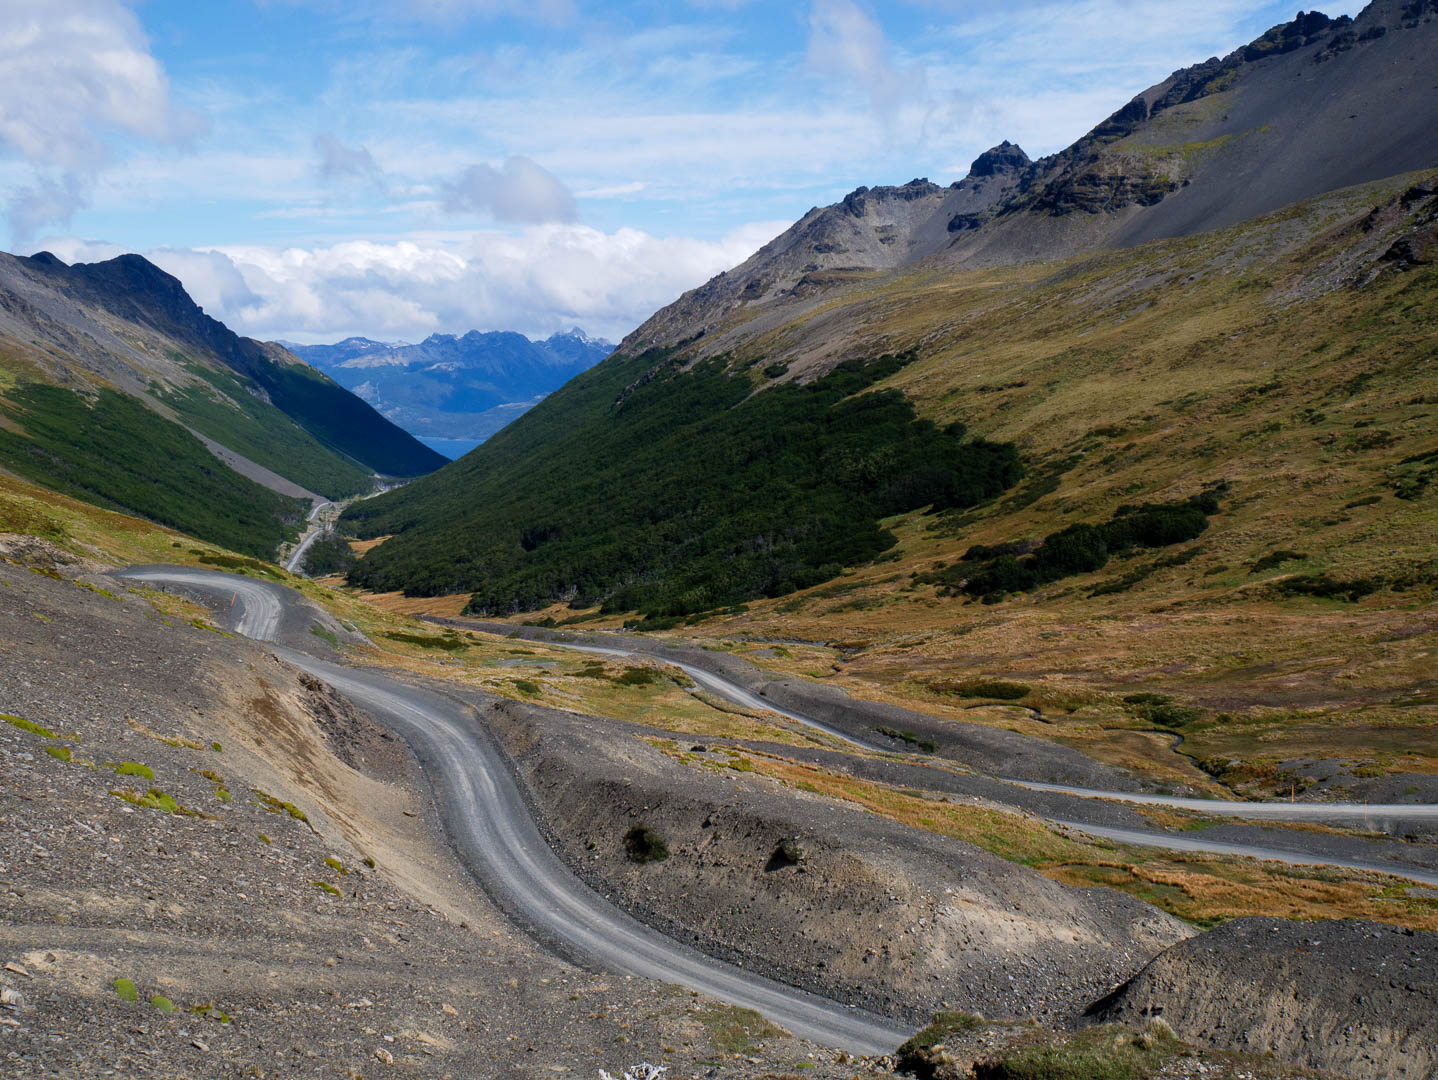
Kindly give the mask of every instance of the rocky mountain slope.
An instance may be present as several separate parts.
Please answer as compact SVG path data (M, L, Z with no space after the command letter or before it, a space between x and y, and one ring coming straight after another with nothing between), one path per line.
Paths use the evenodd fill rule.
M69 267L46 252L27 259L0 254L0 467L111 507L129 510L234 548L268 556L303 517L303 498L337 498L371 489L373 473L410 477L438 466L442 459L332 381L278 347L240 338L196 307L178 281L137 255Z
M630 355L686 343L693 355L714 355L753 341L807 302L833 304L837 288L898 268L946 269L1005 265L1188 235L1245 220L1335 189L1438 165L1438 82L1433 77L1433 57L1438 51L1438 12L1429 0L1375 0L1354 19L1305 12L1229 54L1177 72L1139 95L1065 150L1034 162L1007 141L977 159L966 178L945 188L919 179L900 187L860 188L833 206L814 210L746 261L656 313L622 342L618 351Z
M577 328L535 342L516 332L469 332L463 335L434 334L419 344L389 344L355 337L330 345L288 345L289 350L358 395L391 420L418 437L481 440L494 433L565 382L599 362L612 351L611 343L589 337Z

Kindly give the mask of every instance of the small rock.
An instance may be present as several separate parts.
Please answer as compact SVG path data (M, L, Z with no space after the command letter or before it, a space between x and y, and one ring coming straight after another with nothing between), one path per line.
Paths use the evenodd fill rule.
M454 1016L458 1016L458 1010L446 1003L442 1005L442 1012L448 1015Z
M375 1058L384 1064L391 1065L394 1063L394 1058L391 1052L382 1047L376 1049L374 1053Z
M4 970L16 974L29 978L31 977L30 973L21 965L11 962L7 962L4 966Z

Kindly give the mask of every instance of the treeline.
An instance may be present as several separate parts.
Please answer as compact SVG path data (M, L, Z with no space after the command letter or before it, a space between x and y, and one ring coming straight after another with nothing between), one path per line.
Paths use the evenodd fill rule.
M471 590L476 614L531 610L558 600L661 618L711 609L761 596L777 596L830 579L846 566L872 560L896 541L879 523L886 516L929 506L939 509L972 506L1003 492L1022 475L1013 446L967 439L960 424L942 428L918 418L910 402L898 391L870 389L914 358L900 355L850 361L808 384L789 383L756 393L754 378L712 359L684 372L664 364L665 357L612 358L571 383L462 461L390 495L356 504L345 514L345 524L363 537L398 533L350 571L350 581L368 588L426 594Z

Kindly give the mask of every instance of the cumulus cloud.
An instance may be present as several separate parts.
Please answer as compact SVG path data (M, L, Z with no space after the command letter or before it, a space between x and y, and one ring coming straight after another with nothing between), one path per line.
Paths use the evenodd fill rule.
M455 180L443 186L444 208L451 213L482 213L491 215L496 221L532 224L573 221L577 214L574 196L560 180L528 157L512 156L498 170L487 164L473 165L464 170Z
M716 241L657 236L628 227L607 233L580 225L553 224L529 227L515 234L486 231L435 234L400 242L353 241L312 248L240 246L206 250L157 249L144 254L179 279L206 311L244 335L305 341L333 341L352 334L416 340L433 332L460 332L470 329L513 329L540 336L578 324L591 333L617 340L657 309L717 273L740 262L788 224L771 222L747 225ZM121 249L109 244L51 238L44 245L68 262L113 258Z
M917 65L901 70L892 60L892 49L879 23L852 0L815 0L809 19L808 63L818 72L850 83L867 95L875 113L887 127L892 126L899 111L906 101L922 96L924 89L924 70Z
M32 168L35 182L13 193L9 204L12 229L23 239L47 221L66 221L83 202L88 184L109 159L111 140L121 135L161 144L184 144L204 127L199 118L171 104L168 81L133 14L116 0L0 0L0 106L0 148L19 156Z

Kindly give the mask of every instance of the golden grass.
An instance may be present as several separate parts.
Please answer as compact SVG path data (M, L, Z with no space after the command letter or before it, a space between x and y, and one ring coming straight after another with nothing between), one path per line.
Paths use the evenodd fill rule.
M710 335L743 362L752 354L809 367L866 350L917 348L922 358L890 380L935 421L963 420L977 435L1017 441L1031 469L1029 480L990 507L940 520L915 513L892 520L898 560L852 569L837 596L829 583L676 633L703 640L803 641L847 650L833 681L854 695L1056 738L1098 758L1169 782L1213 786L1192 758L1333 756L1381 771L1433 772L1438 765L1438 689L1431 645L1438 570L1434 487L1413 500L1394 497L1406 460L1438 449L1438 365L1438 268L1386 273L1354 287L1392 238L1363 226L1371 206L1389 205L1417 176L1342 191L1233 229L1052 263L958 272L929 268L881 275L785 313L766 307L765 330L741 345L732 333ZM912 577L959 558L970 546L1043 535L1076 521L1103 521L1119 503L1182 498L1218 480L1230 483L1221 511L1181 565L1154 566L1168 551L1112 561L1106 568L989 607L916 584ZM1210 711L1265 721L1262 728L1207 729L1180 753L1133 732L1132 719L1114 702L1132 690L1158 691ZM924 688L932 681L978 675L1032 681L1054 699L1040 721L981 711L962 716ZM1278 597L1269 583L1294 571L1399 582L1357 603ZM829 665L802 666L752 653L750 659L783 674L819 676ZM1279 548L1307 557L1254 575L1252 565ZM1150 571L1125 592L1088 594L1136 570ZM731 330L761 310L746 308L731 316Z
M1402 879L1381 874L1299 866L1226 856L1170 853L1105 842L1058 829L1024 814L891 787L750 749L731 752L730 759L744 762L738 771L753 772L794 789L849 803L890 821L955 838L1034 869L1067 885L1115 887L1200 926L1250 914L1306 919L1361 917L1430 931L1438 928L1438 902L1423 898L1405 899ZM670 741L650 740L652 744L692 767L731 768L736 766L682 751Z

